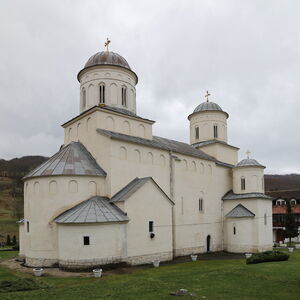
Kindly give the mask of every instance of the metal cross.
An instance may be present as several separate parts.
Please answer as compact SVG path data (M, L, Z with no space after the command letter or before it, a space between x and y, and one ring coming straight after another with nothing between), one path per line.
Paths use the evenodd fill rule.
M108 47L111 42L108 38L107 39L104 45L106 47L106 51L109 51Z
M248 149L246 152L246 153L248 160L249 158L251 153Z
M207 102L209 102L208 96L209 98L210 95L208 91L207 90L205 97Z

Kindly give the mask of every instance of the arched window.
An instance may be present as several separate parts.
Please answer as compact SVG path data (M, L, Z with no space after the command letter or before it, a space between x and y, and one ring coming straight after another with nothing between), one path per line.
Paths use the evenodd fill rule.
M213 126L214 132L214 138L218 138L218 126L216 125Z
M195 139L199 139L199 127L197 127L199 126L195 127Z
M105 84L103 83L102 82L99 86L99 102L100 104L105 103Z
M241 179L241 190L245 190L245 179L243 176Z
M127 106L127 89L124 85L122 88L122 106L128 107Z
M293 206L297 204L297 201L295 199L291 199L293 200L290 200L290 204Z
M82 91L82 108L85 109L86 107L86 91L84 88Z

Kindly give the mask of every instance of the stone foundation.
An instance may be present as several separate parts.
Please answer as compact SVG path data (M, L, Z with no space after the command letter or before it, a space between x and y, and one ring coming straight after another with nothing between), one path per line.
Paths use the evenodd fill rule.
M229 245L230 244L226 245L225 246L226 251L234 253L244 253L248 252L253 253L262 252L274 249L272 244L268 245Z
M147 264L151 263L155 260L165 261L169 261L173 259L173 254L170 250L170 252L166 252L150 254L148 255L134 256L128 257L124 259L128 264L133 265Z
M57 259L51 259L35 258L25 257L25 265L29 267L53 267L57 265L58 261Z
M104 265L114 264L118 264L124 262L124 261L125 260L120 257L109 257L111 258L95 259L75 260L59 260L59 267L63 269L70 270L80 270L89 269L97 267Z
M178 256L184 256L193 254L198 253L202 253L206 252L204 246L200 246L198 247L193 247L187 248L175 249L175 254L176 258Z

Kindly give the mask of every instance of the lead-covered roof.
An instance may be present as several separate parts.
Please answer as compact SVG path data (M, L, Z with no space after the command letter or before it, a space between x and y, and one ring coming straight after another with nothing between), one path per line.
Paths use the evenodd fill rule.
M129 220L126 214L122 210L112 203L110 203L108 198L99 196L95 196L71 208L64 212L54 219L55 222L63 224L82 223L96 223L119 222L123 222Z
M60 151L55 154L48 160L27 174L23 179L27 179L33 177L47 176L66 175L75 175L102 176L106 176L106 172L100 167L87 149L79 142L71 142L71 143L61 148Z

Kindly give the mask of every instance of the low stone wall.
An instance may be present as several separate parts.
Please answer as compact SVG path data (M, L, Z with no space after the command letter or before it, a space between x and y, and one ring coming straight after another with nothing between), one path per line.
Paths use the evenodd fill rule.
M171 252L164 252L160 253L156 253L147 255L135 256L125 258L125 260L128 264L132 265L136 265L152 263L155 260L165 261L169 261L173 259L173 253Z
M35 258L25 257L25 265L29 267L53 267L57 265L58 264L58 260L57 259L53 259Z

